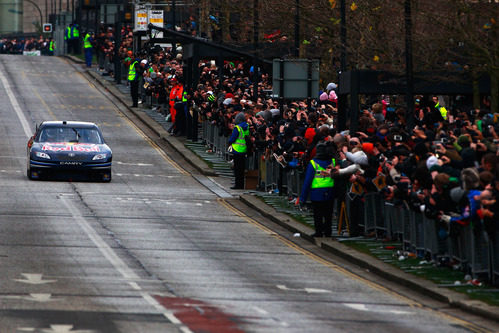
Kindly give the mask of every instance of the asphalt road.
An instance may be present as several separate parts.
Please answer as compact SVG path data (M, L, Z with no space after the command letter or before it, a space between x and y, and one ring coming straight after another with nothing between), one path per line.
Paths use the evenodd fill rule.
M0 139L3 144L0 159L0 332L77 332L81 333L146 332L451 332L483 331L470 322L434 310L358 276L297 246L230 205L230 195L209 180L203 185L157 146L102 93L62 58L52 57L2 56L0 63ZM113 152L113 182L107 183L63 180L29 181L26 176L26 143L37 123L45 120L83 120L99 124Z

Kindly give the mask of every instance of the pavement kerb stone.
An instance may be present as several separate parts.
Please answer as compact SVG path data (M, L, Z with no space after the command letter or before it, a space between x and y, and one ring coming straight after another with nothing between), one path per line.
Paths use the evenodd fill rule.
M296 221L287 215L280 213L253 195L247 194L242 194L239 199L250 207L258 211L259 213L293 233L300 233L301 237L315 244L323 249L375 274L398 284L411 288L411 289L440 301L487 318L492 320L499 321L499 309L477 300L471 300L465 295L448 289L440 288L430 281L420 278L404 272L371 256L357 251L337 241L331 240L321 240L311 237L312 229Z
M336 241L330 240L321 241L310 236L313 232L312 228L307 227L285 214L279 212L259 199L254 195L244 193L239 195L241 202L254 209L264 216L293 233L300 233L301 237L315 244L325 250L363 268L367 269L373 273L389 280L405 286L450 305L499 322L499 308L477 300L471 300L466 295L446 289L439 288L433 283L424 279L411 275L366 254L357 251ZM180 154L200 172L208 176L216 176L216 174L205 162L186 147L184 142L172 136L161 126L146 114L128 107L125 101L129 97L125 96L106 80L101 79L99 74L92 71L87 71L90 76L116 98L120 100L127 108L131 112ZM81 59L71 56L65 56L74 62L83 63Z

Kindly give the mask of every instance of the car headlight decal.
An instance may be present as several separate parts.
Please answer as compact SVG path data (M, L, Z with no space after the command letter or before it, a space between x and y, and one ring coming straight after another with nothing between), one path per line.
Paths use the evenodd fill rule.
M96 154L93 158L92 160L99 160L106 159L107 155L108 154Z
M35 155L36 157L46 159L51 159L50 156L51 155L46 154L48 153L40 152L36 152Z

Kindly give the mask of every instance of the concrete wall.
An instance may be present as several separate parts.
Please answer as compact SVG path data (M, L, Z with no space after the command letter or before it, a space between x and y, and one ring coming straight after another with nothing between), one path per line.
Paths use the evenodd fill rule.
M40 22L40 14L36 7L30 2L20 0L23 4L23 19L22 30L27 33L33 32L37 31L36 27L33 23L39 26ZM32 0L40 9L42 13L42 17L43 23L49 23L47 18L49 17L53 10L53 4L57 7L55 11L58 15L62 10L62 12L67 11L68 0ZM72 1L73 0L69 0L69 9L71 9ZM11 0L0 0L1 1L13 1ZM63 5L61 10L60 5ZM77 1L75 1L76 6Z
M21 32L23 27L22 26L23 22L22 1L20 0L0 0L0 33L12 33Z

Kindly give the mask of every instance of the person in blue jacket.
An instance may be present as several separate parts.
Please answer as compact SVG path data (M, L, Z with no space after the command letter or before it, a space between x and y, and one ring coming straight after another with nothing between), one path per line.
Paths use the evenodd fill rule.
M316 155L310 162L307 168L301 194L299 200L301 205L305 204L309 195L312 203L315 231L312 237L331 237L332 231L332 223L333 205L335 196L334 185L334 179L336 162L334 158L334 147L332 143L325 141L320 141L316 147Z
M246 145L246 136L249 136L249 127L246 121L245 113L239 112L234 119L234 128L228 142L232 148L233 159L234 163L234 167L235 185L230 189L244 189L244 176L246 160L246 156L248 149Z

